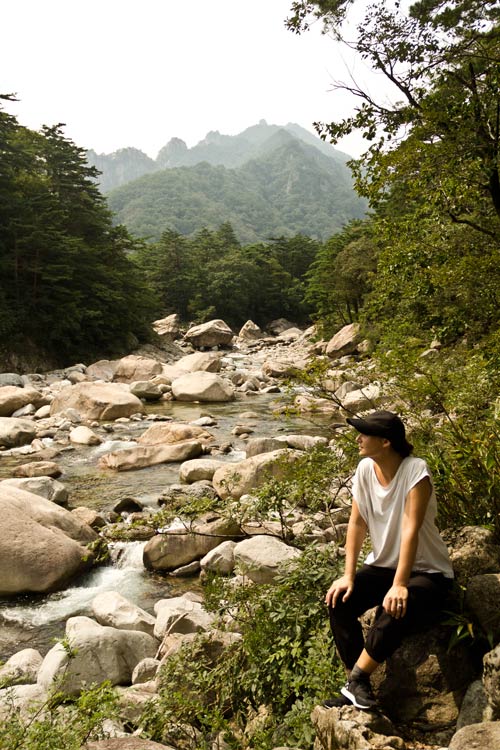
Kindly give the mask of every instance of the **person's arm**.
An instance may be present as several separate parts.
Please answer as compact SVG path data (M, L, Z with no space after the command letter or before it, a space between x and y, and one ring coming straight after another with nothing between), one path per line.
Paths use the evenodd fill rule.
M339 596L343 594L342 600L346 601L352 592L359 554L367 532L367 526L360 513L357 503L353 499L347 533L345 549L346 553L344 575L332 583L326 594L325 599L326 604L334 607Z
M383 602L384 609L391 615L397 618L402 617L406 613L408 594L407 586L415 560L418 544L419 532L422 525L430 498L432 493L432 489L429 477L423 477L409 492L406 499L402 524L400 553L392 587L388 591Z

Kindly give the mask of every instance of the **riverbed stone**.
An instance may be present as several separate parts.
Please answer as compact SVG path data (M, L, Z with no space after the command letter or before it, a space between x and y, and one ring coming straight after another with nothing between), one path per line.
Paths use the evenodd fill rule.
M360 323L351 323L341 328L329 341L326 348L326 355L331 358L338 358L355 352L357 345L361 340Z
M500 573L490 573L472 577L469 581L466 589L465 598L465 606L467 611L471 613L489 639L492 645L497 645L500 641Z
M454 734L450 742L448 750L492 750L500 747L500 721L491 721L479 724L475 724L464 727Z
M94 509L83 506L79 506L71 509L71 513L81 522L96 530L103 529L106 525L106 521L100 513Z
M3 417L0 416L0 446L7 448L12 448L30 443L36 436L37 428L33 421L25 418Z
M157 614L154 629L154 633L155 637L161 640L167 635L176 633L185 634L203 632L207 632L212 628L215 616L207 612L201 603L193 601L181 596L163 600L156 603L155 610Z
M179 373L179 374L201 371L216 373L220 372L221 368L221 355L216 353L208 352L195 352L179 359L174 366Z
M18 410L30 404L35 407L34 412L38 406L42 406L45 402L44 397L41 392L28 386L24 387L6 385L0 387L0 417L10 417Z
M405 750L405 741L397 735L397 731L388 718L379 713L368 711L361 711L352 706L327 709L317 705L310 717L316 732L315 750Z
M500 643L495 648L487 653L483 659L483 682L485 693L487 699L489 716L496 721L500 721Z
M197 349L223 346L228 346L232 341L234 334L228 325L222 319L213 319L202 324L191 327L185 334L184 339Z
M202 480L211 480L217 469L224 465L224 462L208 458L199 458L186 461L180 465L179 476L180 482L188 484Z
M172 392L176 400L192 402L198 401L205 402L225 402L234 400L234 389L231 383L218 375L210 372L201 371L186 374L179 377L172 382Z
M72 443L84 445L97 445L102 442L101 438L92 430L90 428L83 425L79 425L71 430L69 434L69 439Z
M200 561L201 570L215 573L221 575L228 575L233 572L235 563L234 558L234 550L236 546L236 542L229 540L220 544L204 556Z
M254 341L263 338L264 334L258 325L249 319L241 328L238 334L238 337L244 340L249 341Z
M5 720L12 715L13 710L17 712L21 719L27 719L32 716L34 711L41 709L47 698L47 689L35 683L36 684L22 684L0 689L0 720Z
M173 530L156 535L146 543L143 552L143 561L146 568L156 570L173 570L202 558L212 549L224 541L241 537L241 530L238 524L230 519L216 518L212 520L194 522L184 530Z
M42 663L43 658L38 650L31 648L26 648L16 653L7 660L0 669L0 684L4 684L8 681L8 684L34 684L37 680L37 675Z
M285 473L288 464L297 459L300 453L284 449L268 452L256 455L237 463L227 463L216 471L212 479L214 488L222 499L227 499L231 497L238 499L245 493L246 495L272 477L279 478Z
M79 616L69 618L66 624L66 637L72 653L71 657L62 643L58 643L46 654L38 675L38 684L47 689L57 680L58 688L65 695L76 695L85 687L108 680L114 685L130 685L133 670L140 661L148 657L154 657L157 649L157 641L146 633L133 630L125 630L101 625L91 618Z
M270 583L289 561L300 558L300 550L289 546L274 536L259 535L237 543L233 550L235 568L237 572L246 576L256 583Z
M117 591L107 591L97 595L92 601L91 607L93 615L99 624L116 628L123 630L131 630L143 632L153 635L155 623L155 618L147 612L127 599Z
M102 456L99 461L99 467L106 469L112 469L118 471L124 471L135 470L163 463L173 463L182 462L201 455L203 448L199 441L186 441L186 442L167 445L141 445L108 453Z
M283 449L283 440L281 439L270 437L255 437L248 440L246 446L246 458L250 458L257 455Z
M63 387L55 397L51 405L51 416L71 408L76 410L83 419L92 420L112 420L124 417L129 417L133 414L144 412L144 406L140 399L130 393L129 388L118 383L85 382Z
M157 335L169 341L173 341L180 337L180 328L181 324L180 317L176 312L164 318L153 321L152 326Z
M130 384L130 391L132 394L145 401L157 401L162 397L163 393L161 388L150 380L146 381L135 381Z
M14 470L15 477L29 478L42 477L58 478L62 473L62 469L57 463L50 461L33 461L17 466Z
M138 381L147 381L151 379L162 372L162 364L159 360L151 358L135 355L129 355L120 359L117 364L115 369L113 378L114 382L131 383Z
M31 478L15 478L3 480L2 484L13 486L34 494L43 497L52 502L62 506L66 505L69 498L69 494L67 488L60 482L48 476L39 476Z
M207 443L214 439L214 435L207 431L201 426L176 422L165 422L152 424L138 439L138 443L148 445L171 444L194 440L203 443Z
M144 659L137 664L133 671L131 681L132 685L144 683L154 679L161 663L158 659L151 657Z
M450 556L456 578L459 584L467 585L469 580L476 576L491 573L497 573L500 569L500 547L495 543L494 532L490 529L478 526L467 526L460 529L458 533L454 535Z
M90 566L91 556L84 544L95 540L98 536L91 528L80 523L70 512L39 496L1 482L0 487L0 516L2 520L2 533L0 537L0 595L13 595L25 592L45 592L58 589L72 577Z

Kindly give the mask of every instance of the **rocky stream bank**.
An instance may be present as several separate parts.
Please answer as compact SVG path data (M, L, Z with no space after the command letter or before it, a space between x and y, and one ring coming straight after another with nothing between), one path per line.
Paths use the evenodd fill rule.
M358 357L369 357L356 325L344 327L330 342L313 342L313 330L303 332L279 320L266 336L249 321L236 338L223 321L212 321L181 334L174 318L156 322L157 343L119 360L76 365L50 374L0 373L0 507L3 532L0 539L0 621L0 685L0 715L5 717L12 703L22 712L44 701L55 680L69 697L86 685L108 679L120 692L120 712L107 723L108 740L88 744L89 750L121 749L150 750L167 746L141 739L137 723L143 706L156 695L158 670L195 633L206 633L206 647L218 660L240 635L205 610L200 578L209 571L255 585L270 582L288 561L302 554L289 542L306 530L310 539L341 554L348 511L348 495L339 496L334 519L297 511L289 512L285 541L282 524L248 518L243 525L209 513L186 526L181 517L162 530L148 523L154 512L183 498L212 496L228 500L245 498L270 475L279 476L285 461L293 461L316 444L328 444L335 428L342 429L345 415L338 402L353 411L393 405L385 399L383 386L357 371ZM491 648L480 657L461 643L449 651L449 627L442 625L408 639L377 675L374 686L383 714L374 714L347 707L327 709L318 706L313 713L317 750L432 747L453 750L500 747L500 552L487 529L471 526L448 538L457 581L464 589L468 612L488 636ZM30 598L32 614L43 609L54 591L62 598L77 581L95 574L103 540L114 546L115 562L127 543L136 551L134 584L125 576L118 587L90 588L91 595L59 625L76 655L71 659L61 642L51 647L31 624L33 642L20 650L12 636L12 611ZM285 389L286 378L318 355L331 363L327 381L336 401L317 399L304 388ZM303 417L285 417L285 407L291 400ZM225 748L222 738L214 747Z

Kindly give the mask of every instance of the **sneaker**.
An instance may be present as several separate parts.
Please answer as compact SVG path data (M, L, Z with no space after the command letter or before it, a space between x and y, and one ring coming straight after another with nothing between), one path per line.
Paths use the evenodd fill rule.
M341 690L342 695L346 697L350 702L351 704L360 709L365 710L374 709L377 704L372 691L371 686L368 680L348 680L345 686Z
M322 706L326 708L339 708L347 705L351 705L351 701L343 695L335 696L334 698L323 701Z

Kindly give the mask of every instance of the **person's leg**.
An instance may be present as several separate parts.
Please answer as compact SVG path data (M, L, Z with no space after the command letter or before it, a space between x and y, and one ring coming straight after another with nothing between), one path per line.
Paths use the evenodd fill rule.
M352 593L345 603L339 598L334 608L329 607L330 623L338 653L347 670L351 670L362 652L364 647L364 640L361 625L358 618L366 611L375 605L380 604L391 584L394 576L394 571L372 566L364 566L357 572Z
M397 619L392 617L380 606L377 611L375 621L366 638L365 649L367 671L371 665L383 663L397 649L406 635L417 630L427 627L438 619L449 587L449 582L443 576L436 574L416 573L410 577L408 584L408 596L407 609L404 617Z

